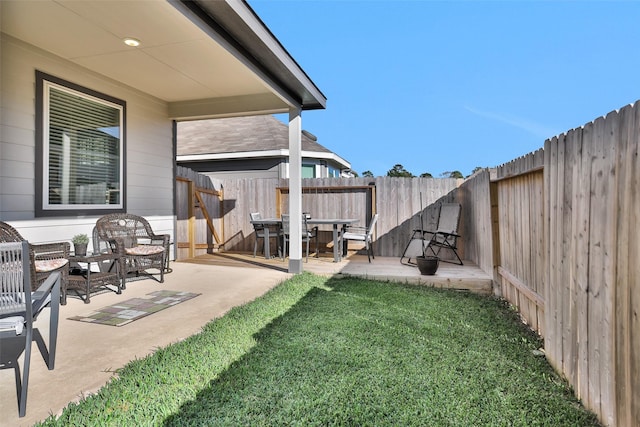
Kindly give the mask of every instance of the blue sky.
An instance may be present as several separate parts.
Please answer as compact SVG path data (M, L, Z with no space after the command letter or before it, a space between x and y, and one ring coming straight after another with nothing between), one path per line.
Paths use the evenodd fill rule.
M384 175L397 163L415 175L428 172L436 177L447 171L459 170L466 176L476 167L497 166L542 147L546 139L586 123L640 99L640 1L542 1L248 0L250 5L328 99L326 110L304 111L302 117L303 128L316 135L319 142L350 162L355 172L371 171L377 176Z

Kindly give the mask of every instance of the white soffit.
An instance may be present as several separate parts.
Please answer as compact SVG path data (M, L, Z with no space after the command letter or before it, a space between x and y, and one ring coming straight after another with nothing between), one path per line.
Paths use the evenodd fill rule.
M273 96L274 106L287 107L261 79L169 3L162 0L113 2L109 1L89 1L43 0L39 1L3 0L0 2L1 30L7 34L55 54L79 65L135 88L167 102L176 102L228 97L259 96L263 101L266 96ZM141 41L141 46L132 49L123 43L125 37L133 37Z

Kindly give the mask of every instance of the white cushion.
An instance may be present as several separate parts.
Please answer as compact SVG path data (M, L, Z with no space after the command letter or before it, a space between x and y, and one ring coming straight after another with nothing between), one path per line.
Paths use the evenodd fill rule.
M365 241L366 239L366 235L362 234L358 234L347 232L346 231L343 235L344 240L345 239L352 240L356 240Z
M59 259L43 260L36 260L35 263L36 272L48 272L56 270L62 267L68 263L68 260L63 258L57 258Z
M0 319L0 330L15 330L17 336L22 333L24 325L24 317L20 316L14 316Z
M128 255L149 255L161 253L165 250L163 246L151 245L139 245L131 248L126 248L125 251Z

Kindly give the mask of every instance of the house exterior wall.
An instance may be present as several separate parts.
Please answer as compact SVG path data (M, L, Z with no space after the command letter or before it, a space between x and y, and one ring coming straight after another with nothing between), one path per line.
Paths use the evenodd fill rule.
M278 178L285 179L289 178L289 167L288 158L284 157L278 158L273 158L230 160L206 161L184 161L178 162L179 165L189 168L200 173L214 178L225 179L256 178ZM330 167L339 170L341 165L337 163L328 161L308 158L303 158L302 165L314 165L316 178L325 178L330 177L329 174Z
M126 139L127 212L144 216L150 221L155 232L174 234L174 157L172 124L168 117L166 103L77 66L56 56L0 33L0 91L2 99L0 106L0 219L9 223L18 229L24 237L34 243L65 240L70 240L73 235L83 232L90 234L97 217L81 217L35 218L35 71L39 70L85 87L122 99L127 102Z
M266 159L253 159L233 160L194 162L179 162L180 165L211 177L223 179L246 178L279 178L282 160L279 158L270 158Z

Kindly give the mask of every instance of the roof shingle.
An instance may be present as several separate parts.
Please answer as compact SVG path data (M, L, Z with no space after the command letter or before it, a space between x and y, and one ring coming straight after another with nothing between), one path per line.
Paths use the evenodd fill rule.
M177 126L177 155L213 154L258 151L285 150L289 148L288 133L288 126L272 115L239 117L179 122ZM308 137L303 132L302 137L302 151L331 153L331 151Z

